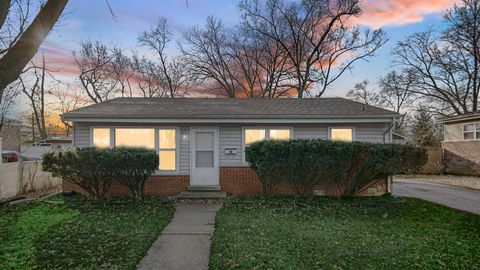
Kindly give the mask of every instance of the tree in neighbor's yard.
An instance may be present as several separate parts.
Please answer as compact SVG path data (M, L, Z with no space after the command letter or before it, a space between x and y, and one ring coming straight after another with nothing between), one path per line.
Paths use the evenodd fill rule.
M232 64L232 56L228 52L228 47L230 44L231 36L229 30L225 27L221 21L212 17L208 17L206 24L203 28L196 26L190 29L183 34L183 38L180 44L180 49L183 55L187 58L190 71L199 75L200 79L211 84L214 84L217 88L221 89L221 93L226 96L232 98L236 97L236 91L239 87L236 80Z
M158 81L159 92L160 96L173 98L185 96L190 88L196 83L196 74L188 71L188 66L183 56L172 57L168 58L167 56L166 49L172 38L172 34L168 28L167 20L165 18L161 18L153 29L149 31L144 31L138 38L138 43L142 46L144 46L151 50L156 54L156 58L154 58L158 64L151 61L146 62L150 70L152 69L156 72L150 73L155 75L155 80Z
M435 142L439 141L439 134L438 129L435 124L433 117L433 115L426 110L421 107L416 113L412 122L411 133L411 138L412 142L416 145L425 147L426 146L431 146L435 144Z
M122 81L128 78L123 76L125 71L121 68L127 69L130 65L124 65L124 57L119 57L118 54L121 54L121 49L115 47L111 48L104 44L98 41L87 41L80 43L80 50L73 52L75 59L75 61L80 71L78 78L84 91L93 103L100 103L109 100L119 93L124 95L124 89L121 87L127 85Z
M45 59L42 55L42 62L40 67L34 64L25 71L19 78L19 87L26 96L27 96L38 131L41 139L46 139L47 137L45 108L46 82L47 76L51 76L45 65ZM22 77L30 77L31 81L29 82Z
M441 115L459 115L478 111L480 87L480 0L464 0L447 11L444 17L445 29L439 34L432 29L409 36L406 40L399 42L394 51L397 63L413 71L418 79L418 84L411 91L424 99L425 103L433 103L434 105L427 109Z
M4 90L8 85L17 80L22 71L37 52L40 45L47 36L62 13L68 1L69 0L47 0L40 8L38 13L32 21L29 14L30 10L30 2L24 3L24 1L1 0L0 5L0 41L0 78L0 103L2 102ZM16 16L17 21L13 22Z
M240 5L243 14L243 23L248 29L266 37L273 44L278 44L283 49L287 64L286 71L289 79L285 86L294 89L299 98L310 95L310 90L314 88L318 90L315 96L320 97L332 83L341 77L343 73L351 68L355 62L372 56L387 40L383 30L361 30L359 26L353 25L352 19L359 16L361 12L358 0L341 0L337 1L323 0L290 1L274 0L260 1L256 0L243 0Z
M415 73L410 70L405 70L401 72L392 71L378 80L379 89L375 89L369 88L369 83L366 79L362 83L357 83L354 88L347 93L347 98L373 106L377 106L403 114L400 121L395 123L395 131L401 133L404 129L404 122L410 109L414 108L415 104L415 94L410 90L415 86L417 79Z

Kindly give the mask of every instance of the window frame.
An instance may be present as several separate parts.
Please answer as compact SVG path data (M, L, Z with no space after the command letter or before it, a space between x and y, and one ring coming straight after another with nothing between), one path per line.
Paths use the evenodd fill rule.
M477 132L480 132L480 129L477 129L477 125L480 125L480 122L471 122L467 123L462 123L462 141L473 141L480 140L480 138L477 138ZM465 130L465 126L467 125L473 125L474 127L473 131L470 131L466 132ZM465 133L473 133L473 139L465 139Z
M122 126L100 126L90 126L90 147L94 147L93 140L93 130L97 128L102 129L110 129L110 149L115 148L115 144L116 140L115 135L115 129L119 128L124 129L154 129L154 150L158 156L160 151L159 144L159 130L164 130L175 129L175 141L176 145L175 150L175 154L176 170L160 170L159 165L157 169L155 170L154 175L163 175L180 174L180 141L181 135L179 126ZM163 149L166 150L173 151L170 149Z
M290 132L290 140L294 139L294 130L293 126L242 126L241 143L241 149L242 161L243 165L248 165L248 162L246 161L245 152L245 147L246 149L247 145L245 142L245 133L247 129L265 130L265 141L270 141L270 130L275 129L282 129L289 130Z
M352 138L351 142L354 142L356 139L356 127L354 126L328 126L327 133L327 139L333 141L332 138L332 129L351 129L352 131Z

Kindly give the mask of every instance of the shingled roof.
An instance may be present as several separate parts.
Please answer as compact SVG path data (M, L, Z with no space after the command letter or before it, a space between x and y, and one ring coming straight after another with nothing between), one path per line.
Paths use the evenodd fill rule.
M396 112L391 111L342 98L298 99L294 98L274 99L265 99L261 98L249 99L205 98L183 98L179 99L161 98L117 98L104 102L84 107L64 114L63 117L68 120L73 120L85 118L92 119L96 118L159 119L307 119L330 118L346 118L399 117Z

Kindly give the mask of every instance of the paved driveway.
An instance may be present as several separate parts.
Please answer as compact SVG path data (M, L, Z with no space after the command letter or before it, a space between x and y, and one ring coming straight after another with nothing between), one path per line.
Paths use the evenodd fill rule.
M413 197L425 200L453 208L480 215L480 191L462 189L434 183L420 182L408 179L396 178L393 185L392 194L396 196Z

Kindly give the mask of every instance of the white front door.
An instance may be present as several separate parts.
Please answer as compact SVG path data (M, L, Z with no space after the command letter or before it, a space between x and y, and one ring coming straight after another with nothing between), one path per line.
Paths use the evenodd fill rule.
M191 135L191 171L190 186L215 186L219 185L219 141L218 128L191 128L190 136Z

